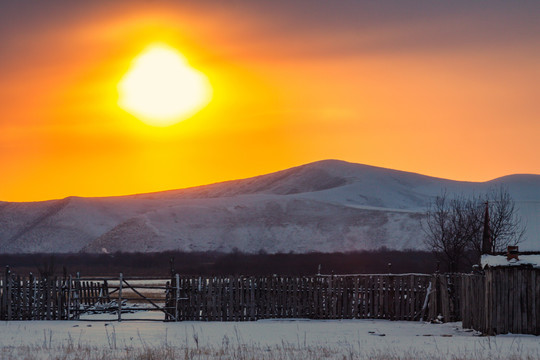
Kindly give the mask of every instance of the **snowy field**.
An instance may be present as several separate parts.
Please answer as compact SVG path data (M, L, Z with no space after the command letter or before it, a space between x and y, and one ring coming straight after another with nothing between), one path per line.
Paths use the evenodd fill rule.
M0 359L226 359L462 359L540 359L540 337L520 335L507 335L492 337L481 336L473 331L461 329L460 323L434 324L415 322L376 320L330 320L326 321L294 320L264 320L253 322L186 322L172 323L141 321L105 322L75 321L16 321L0 323Z

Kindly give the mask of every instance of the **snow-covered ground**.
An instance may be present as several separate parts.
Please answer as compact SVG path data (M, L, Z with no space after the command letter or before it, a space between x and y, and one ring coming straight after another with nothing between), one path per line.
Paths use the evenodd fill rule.
M253 322L187 322L171 323L142 321L106 322L71 321L16 321L0 323L0 344L4 355L27 351L33 352L45 358L50 354L67 349L101 352L106 351L113 357L127 352L158 351L165 348L177 354L198 354L204 358L290 358L335 359L339 358L420 359L540 359L540 338L533 336L502 335L494 337L479 336L476 332L462 329L460 323L435 324L416 322L377 320L330 320L326 321L294 320L264 320ZM250 356L238 356L241 351ZM271 353L284 356L267 356Z

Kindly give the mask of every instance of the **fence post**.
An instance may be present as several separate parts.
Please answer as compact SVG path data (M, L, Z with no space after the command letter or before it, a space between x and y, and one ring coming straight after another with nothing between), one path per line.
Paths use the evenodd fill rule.
M7 320L7 276L8 275L6 275L2 283L2 295L0 301L0 309L1 319L6 320ZM7 270L6 270L6 274L7 274ZM7 269L7 265L6 268Z
M6 295L7 315L7 320L12 320L12 298L11 294L12 290L11 274L9 266L6 266L5 277L5 279L7 287Z
M81 291L80 272L77 272L76 275L75 287L74 296L74 302L75 312L74 318L79 319L80 315L80 309Z
M121 272L119 275L119 280L118 299L118 321L121 322L121 317L122 299L122 291L123 279L123 275Z
M426 312L428 308L429 300L431 296L432 288L432 281L430 277L429 282L429 284L426 290L425 298L423 304L421 312L421 316L420 321L423 322L426 318L427 313Z
M175 321L178 321L178 310L180 294L179 278L179 274L178 273L175 275L176 285L175 283L176 288L175 295Z
M72 276L70 273L68 280L68 288L67 311L67 319L70 320L71 320L71 311L72 293Z

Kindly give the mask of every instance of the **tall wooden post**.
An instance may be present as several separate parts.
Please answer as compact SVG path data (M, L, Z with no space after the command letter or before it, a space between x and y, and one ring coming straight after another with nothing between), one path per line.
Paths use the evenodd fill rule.
M178 310L180 295L179 275L178 273L177 273L178 274L175 274L176 285L175 283L176 288L175 295L175 321L178 321Z
M11 274L9 266L6 266L5 279L6 284L7 288L6 289L6 296L7 316L7 320L12 320L12 297L11 295L12 289Z
M80 272L77 272L76 275L75 290L73 295L74 299L74 305L75 311L74 318L79 319L80 315L80 311L81 291Z
M485 204L484 225L483 229L482 246L482 254L492 254L493 252L493 247L491 234L490 227L489 206L489 202L486 202Z
M122 291L123 279L123 275L121 272L119 275L119 280L118 299L118 321L121 322L121 318L122 300Z
M67 319L70 320L71 320L71 311L72 293L72 275L69 275L68 282L68 289L67 308Z

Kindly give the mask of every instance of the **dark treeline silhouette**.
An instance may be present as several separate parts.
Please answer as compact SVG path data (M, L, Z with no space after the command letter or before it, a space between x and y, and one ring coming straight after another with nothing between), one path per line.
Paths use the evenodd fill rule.
M248 254L237 251L232 253L198 252L193 253L189 252L131 253L97 254L78 253L74 254L0 254L0 265L5 266L9 265L14 272L21 274L33 273L37 275L45 271L48 276L62 276L64 272L74 275L80 271L81 276L116 275L121 272L131 276L166 276L170 274L171 259L174 259L174 268L177 273L188 275L315 275L320 268L321 274L400 273L434 273L437 269L437 261L433 253L424 251L398 251L384 249L379 250L343 253L316 253L298 254L290 253L268 254L264 253Z

